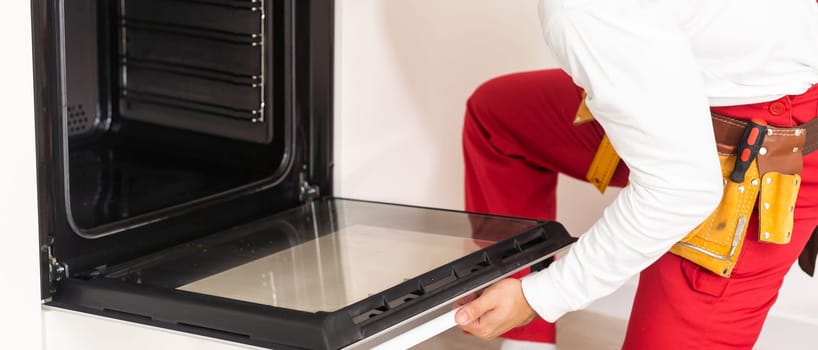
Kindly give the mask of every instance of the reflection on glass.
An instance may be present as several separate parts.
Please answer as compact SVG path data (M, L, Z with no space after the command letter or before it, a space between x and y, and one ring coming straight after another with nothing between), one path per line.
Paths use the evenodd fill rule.
M513 236L536 226L536 221L499 218L480 215L346 200L321 200L273 216L110 269L106 276L112 278L308 312L335 311L423 273L481 249L497 241Z
M106 149L72 151L69 159L70 185L70 195L73 219L80 228L91 228L139 215L224 191L262 179L269 175L261 171L247 170L240 168L232 168L223 164L174 155L167 152L157 155L143 150L137 151L114 147Z
M66 168L69 175L67 187L73 221L80 229L92 229L107 225L114 225L125 220L202 198L273 177L284 155L284 147L281 139L267 145L199 134L182 130L129 122L128 127L91 137L70 140Z
M310 241L183 286L178 289L303 311L332 311L361 300L377 292L489 245L492 242L450 236L364 225L355 225Z

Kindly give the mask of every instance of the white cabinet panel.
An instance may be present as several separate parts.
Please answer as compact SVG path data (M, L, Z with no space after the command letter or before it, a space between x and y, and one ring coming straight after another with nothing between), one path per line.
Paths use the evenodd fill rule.
M226 342L218 340L146 326L59 309L45 307L43 313L43 322L47 331L45 335L45 349L50 350L108 350L112 349L123 350L168 349L179 350L244 350L261 348Z

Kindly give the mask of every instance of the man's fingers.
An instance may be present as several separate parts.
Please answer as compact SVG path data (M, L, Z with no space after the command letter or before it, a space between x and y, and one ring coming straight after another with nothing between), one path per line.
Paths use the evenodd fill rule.
M465 305L479 297L479 293L477 291L476 293L472 293L459 299L454 302L454 304L453 308L456 308Z
M504 316L500 315L494 311L490 311L481 315L477 321L472 323L465 327L463 329L473 335L484 340L490 340L499 336L505 332L500 332L499 329L504 320Z
M497 303L496 297L494 297L494 293L483 293L483 294L465 305L456 313L455 318L458 325L465 326L470 324L476 321L485 314L492 310L496 307Z
M473 335L485 340L492 339L515 327L526 324L532 320L535 314L525 299L521 289L521 281L514 279L507 279L497 283L486 289L479 297L463 306L455 315L455 319L460 328Z

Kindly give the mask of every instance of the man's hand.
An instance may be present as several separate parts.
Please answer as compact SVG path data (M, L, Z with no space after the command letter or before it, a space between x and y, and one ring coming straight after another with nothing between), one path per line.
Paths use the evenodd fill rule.
M455 304L464 305L456 314L455 318L458 325L461 329L481 339L488 340L495 338L513 328L527 324L535 318L536 314L524 297L520 281L516 279L505 279L485 289L478 295L472 295L460 300Z

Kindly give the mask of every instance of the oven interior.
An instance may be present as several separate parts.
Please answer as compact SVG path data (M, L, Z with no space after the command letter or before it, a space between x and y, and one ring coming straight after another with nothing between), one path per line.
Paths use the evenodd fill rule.
M58 281L136 258L280 212L332 193L332 124L333 0L38 0L33 2L35 78L40 108L36 122L41 163L41 251L45 300L52 294Z
M73 0L62 3L64 34L65 133L67 144L68 192L70 217L77 231L90 237L103 235L157 215L169 215L171 208L258 183L275 181L284 170L289 138L284 98L285 38L283 1L232 0L228 1L96 0Z

